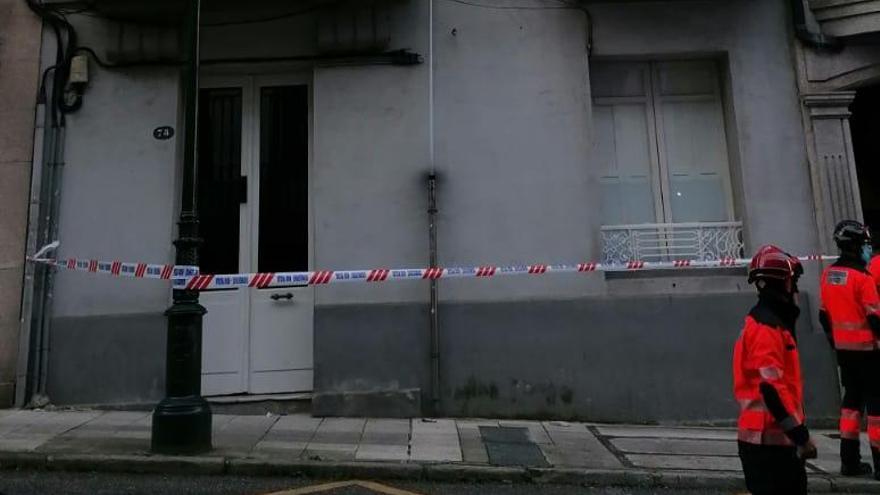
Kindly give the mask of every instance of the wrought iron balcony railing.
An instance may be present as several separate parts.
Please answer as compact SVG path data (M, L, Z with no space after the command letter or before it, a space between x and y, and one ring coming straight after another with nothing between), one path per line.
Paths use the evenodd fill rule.
M603 263L621 263L632 260L651 261L696 260L715 260L725 258L739 258L743 256L742 222L724 222L722 223L675 223L605 226L601 228L603 247Z

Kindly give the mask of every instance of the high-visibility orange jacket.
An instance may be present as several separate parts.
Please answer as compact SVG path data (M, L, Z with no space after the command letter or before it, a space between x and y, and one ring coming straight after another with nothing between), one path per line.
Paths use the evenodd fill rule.
M740 406L738 425L738 439L743 442L761 445L801 445L808 440L809 434L804 424L803 394L798 350L793 333L793 324L788 325L772 311L772 306L759 302L746 319L745 325L735 345L733 367L735 397Z
M830 332L836 350L851 351L871 351L878 348L878 338L875 333L880 317L880 298L875 280L865 268L857 263L845 260L841 260L824 270L821 281L821 302L822 306L820 317L826 332Z
M868 269L874 280L876 285L880 288L880 255L874 256L869 264ZM880 292L880 289L877 290Z

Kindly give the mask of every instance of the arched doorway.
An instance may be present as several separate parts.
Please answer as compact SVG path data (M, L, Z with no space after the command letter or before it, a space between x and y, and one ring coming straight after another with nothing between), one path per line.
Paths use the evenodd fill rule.
M861 199L861 204L865 221L875 232L880 233L880 84L874 84L857 90L855 98L849 109L852 113L850 120L851 135Z

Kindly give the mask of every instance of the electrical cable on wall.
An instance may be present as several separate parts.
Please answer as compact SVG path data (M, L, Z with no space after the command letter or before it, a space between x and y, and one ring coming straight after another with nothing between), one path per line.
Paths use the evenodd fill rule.
M50 68L44 72L40 94L45 95L53 125L63 127L65 114L71 113L82 107L82 93L81 88L72 87L68 92L68 81L72 61L77 43L77 36L75 30L63 13L46 7L40 0L26 0L30 9L36 14L51 28L56 40L56 60L52 69L53 75L51 96L47 93L45 85Z

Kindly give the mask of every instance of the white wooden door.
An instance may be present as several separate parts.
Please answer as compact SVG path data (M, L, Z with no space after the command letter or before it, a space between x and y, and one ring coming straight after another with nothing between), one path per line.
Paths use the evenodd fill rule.
M309 80L292 77L248 77L207 78L202 81L199 160L199 198L202 205L202 233L205 240L201 266L204 273L305 271L311 268L312 232L309 190L311 136ZM201 301L208 311L204 321L202 391L204 395L261 394L308 391L312 388L313 364L312 343L314 301L313 290L307 286L267 289L240 289L203 292Z

